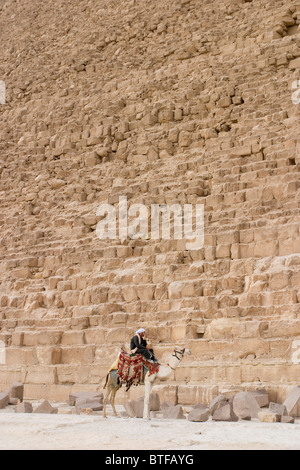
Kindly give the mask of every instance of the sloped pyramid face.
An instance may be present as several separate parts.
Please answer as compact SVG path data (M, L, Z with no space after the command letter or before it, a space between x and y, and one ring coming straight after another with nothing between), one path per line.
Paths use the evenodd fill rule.
M183 403L206 402L223 390L266 387L275 399L285 395L289 386L299 384L300 360L300 243L299 239L300 151L300 62L300 1L228 0L223 2L192 0L103 0L0 1L0 98L0 338L1 344L0 391L13 381L23 381L27 398L65 399L72 391L101 388L104 376L123 344L128 350L130 339L138 327L146 327L157 357L162 360L178 343L192 350L170 381L159 387L162 397ZM128 218L138 203L150 214L152 207L204 208L204 240L197 249L190 249L185 237L154 237L151 230L143 237L130 236L130 231L121 234L120 200L125 200ZM110 238L99 237L103 216L98 209L108 203L116 215L116 234Z

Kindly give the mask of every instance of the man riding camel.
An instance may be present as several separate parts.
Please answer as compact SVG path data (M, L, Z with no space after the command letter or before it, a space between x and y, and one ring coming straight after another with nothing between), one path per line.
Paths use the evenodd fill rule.
M151 349L147 348L147 342L145 338L145 333L146 333L145 329L141 328L136 331L135 337L134 335L131 340L130 345L131 354L141 354L149 361L155 363L157 362L157 360L154 356L153 349Z

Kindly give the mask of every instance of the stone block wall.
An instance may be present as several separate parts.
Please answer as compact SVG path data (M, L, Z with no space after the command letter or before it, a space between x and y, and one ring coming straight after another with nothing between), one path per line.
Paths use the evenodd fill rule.
M192 350L170 382L157 387L163 398L177 402L210 401L219 391L266 387L274 399L284 398L290 386L299 385L298 339L300 342L300 249L299 224L300 166L298 82L300 83L300 3L296 0L228 0L224 2L188 0L147 0L93 1L55 0L50 4L24 0L0 1L1 42L0 80L6 83L6 103L0 106L0 339L6 347L6 363L0 366L0 390L14 381L23 381L27 398L63 399L76 390L101 388L105 374L123 344L128 349L129 341L138 326L146 327L159 360L164 360L175 344L184 344ZM97 207L106 202L118 208L119 196L127 196L128 204L204 204L205 241L201 250L186 250L184 240L100 240L97 236Z

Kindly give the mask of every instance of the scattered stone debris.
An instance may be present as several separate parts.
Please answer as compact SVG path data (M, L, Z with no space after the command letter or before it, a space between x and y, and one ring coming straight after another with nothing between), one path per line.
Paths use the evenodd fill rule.
M251 420L251 418L257 418L259 411L260 413L260 408L255 398L251 393L247 392L238 392L233 398L233 410L237 417L241 419Z
M33 411L33 407L31 403L29 402L24 401L15 406L15 412L18 413L32 413Z
M102 411L103 409L103 403L98 400L91 398L79 398L76 400L75 407L76 413L79 414L85 412L82 410L90 409L88 410L95 411Z
M23 384L18 382L14 382L9 388L7 388L4 392L0 393L0 409L6 408L5 407L10 404L13 405L17 405L19 400L20 401L22 402L23 398L23 394L24 388Z
M283 404L286 407L288 415L293 416L293 417L300 416L300 386L297 386L291 391L285 400Z
M71 406L75 406L77 400L80 399L93 400L93 401L102 403L103 401L103 393L101 392L86 391L84 392L79 392L73 393L69 395L69 405Z
M280 415L281 416L286 416L288 415L286 406L285 405L281 405L277 403L271 402L269 404L269 409L270 411Z
M170 406L165 408L163 412L163 419L185 419L185 418L182 407L180 405L176 405L174 406Z
M195 405L188 415L188 419L189 421L200 422L204 422L208 420L210 416L210 411L208 407L204 405L200 404L201 405Z
M252 391L250 392L254 397L258 404L260 408L265 407L269 405L269 397L267 392L266 389L260 389L258 390Z
M0 409L2 409L6 407L9 403L9 395L8 391L7 391L0 393Z
M220 405L220 406L214 413L212 417L212 420L217 421L234 421L232 422L238 421L238 417L234 414L232 402L227 402L229 403L224 403Z
M24 387L24 385L23 384L19 382L15 382L9 387L8 391L10 399L10 400L14 399L18 399L21 403L23 401Z
M228 401L227 397L224 395L219 395L213 399L209 405L209 410L211 415L213 415L216 410L222 405L225 403L229 402Z
M33 413L52 414L57 414L58 410L58 408L54 408L47 400L44 400L33 412Z
M137 414L138 414L137 411L134 406L134 402L132 401L128 402L127 402L123 405L125 409L126 414L127 412L128 417L133 418L138 417Z
M281 417L280 414L278 414L272 411L268 410L263 410L258 413L258 419L262 422L272 423L273 422L279 422L281 421Z
M167 407L170 406L172 406L172 403L168 401L164 400L165 401L162 401L161 405L160 409L161 407L161 411L162 410Z
M142 418L143 416L144 404L144 398L142 395L140 398L136 400L132 400L124 404L124 407L127 414L130 417ZM160 410L161 408L160 399L158 393L151 393L150 395L149 402L149 406L150 412L156 412ZM165 409L172 405L170 403L168 406L164 405L163 409Z
M239 420L251 420L255 419L267 423L286 423L291 424L295 422L295 417L300 416L298 409L300 405L300 386L291 390L283 404L271 401L265 389L238 392L218 395L208 404L198 403L192 406L183 407L179 404L164 400L161 403L159 393L150 393L150 419L187 419L192 422L220 421L235 422ZM68 403L61 406L52 406L48 400L44 400L37 404L28 400L23 401L24 391L24 384L15 382L0 394L0 410L6 409L16 413L53 414L61 413L68 414L83 414L87 415L100 414L103 409L103 393L90 391L77 392L69 395ZM128 401L123 405L125 411L121 413L121 417L143 418L144 404L144 395L137 399Z

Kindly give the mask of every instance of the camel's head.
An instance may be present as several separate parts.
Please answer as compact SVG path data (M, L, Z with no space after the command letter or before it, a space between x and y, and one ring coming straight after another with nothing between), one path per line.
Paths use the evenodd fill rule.
M177 356L179 359L178 355L182 359L184 355L190 355L191 353L191 351L187 348L186 348L179 347L174 349L173 355Z

